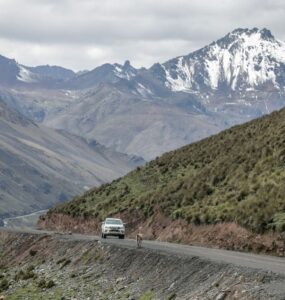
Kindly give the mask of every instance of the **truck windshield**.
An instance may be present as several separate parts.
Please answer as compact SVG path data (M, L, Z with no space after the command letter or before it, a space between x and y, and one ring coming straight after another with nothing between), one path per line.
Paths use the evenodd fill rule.
M110 220L106 220L105 223L105 224L120 225L122 224L122 221L120 220L112 219L108 219Z

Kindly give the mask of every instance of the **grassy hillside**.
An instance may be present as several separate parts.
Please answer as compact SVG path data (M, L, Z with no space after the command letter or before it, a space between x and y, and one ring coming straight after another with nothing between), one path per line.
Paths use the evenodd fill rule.
M158 210L174 219L181 218L196 224L208 224L233 221L256 232L263 232L268 230L285 231L285 109L280 111L242 125L237 126L211 137L168 153L148 163L145 167L139 168L124 177L89 191L67 203L51 210L48 214L55 212L76 216L103 218L108 215L124 212L139 211L146 218L150 217Z

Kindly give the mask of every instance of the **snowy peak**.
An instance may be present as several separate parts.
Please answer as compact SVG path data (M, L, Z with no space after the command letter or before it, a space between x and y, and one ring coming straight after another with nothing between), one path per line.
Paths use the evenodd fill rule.
M234 42L240 42L244 40L251 41L261 40L270 42L274 42L276 41L270 30L263 28L264 29L260 30L257 28L249 29L245 28L247 29L238 28L231 32L221 39L220 38L217 42L221 47L224 43L226 46L231 44Z
M280 41L276 40L269 30L253 28L254 29L237 29L215 42L186 56L182 56L169 61L162 65L165 73L165 85L173 91L196 92L225 89L234 90L253 90L265 87L270 90L283 90L285 86L285 43Z
M129 80L133 77L135 77L137 73L137 69L131 66L130 61L126 60L128 61L125 61L124 65L117 64L114 64L114 73L117 77Z
M256 27L252 29L244 28L246 29L239 28L230 33L231 36L235 36L238 38L243 35L247 35L249 37L255 35L259 35L263 40L274 41L275 39L270 30L264 28L261 30L260 30Z

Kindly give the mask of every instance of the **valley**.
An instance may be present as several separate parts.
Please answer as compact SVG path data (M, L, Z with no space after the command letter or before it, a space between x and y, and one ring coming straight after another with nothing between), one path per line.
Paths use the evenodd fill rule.
M0 0L0 300L285 300L285 2L264 0L166 0L162 1L144 0L41 0Z
M94 185L98 185L116 178L126 173L138 165L142 164L143 160L110 150L93 140L86 140L63 131L55 130L37 124L27 118L0 101L0 172L1 176L0 183L0 219L10 216L21 215L48 208L57 203L62 202L80 193Z

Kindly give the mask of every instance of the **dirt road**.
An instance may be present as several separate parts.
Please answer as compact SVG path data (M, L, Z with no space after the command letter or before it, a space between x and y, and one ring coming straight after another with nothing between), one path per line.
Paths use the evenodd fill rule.
M285 275L285 258L247 253L238 252L219 249L215 249L170 243L155 241L143 241L143 247L151 250L170 253L174 255L192 257L198 257L220 263L231 264L243 267L247 267L265 271L269 271L280 274ZM119 240L121 239L113 238L101 239L100 237L96 236L77 234L66 234L49 231L29 229L18 229L0 228L2 230L14 232L38 234L58 235L60 239L93 241L94 240L99 240L105 244L112 244L127 248L135 248L136 244L135 240L131 239ZM143 252L143 249L139 250Z

